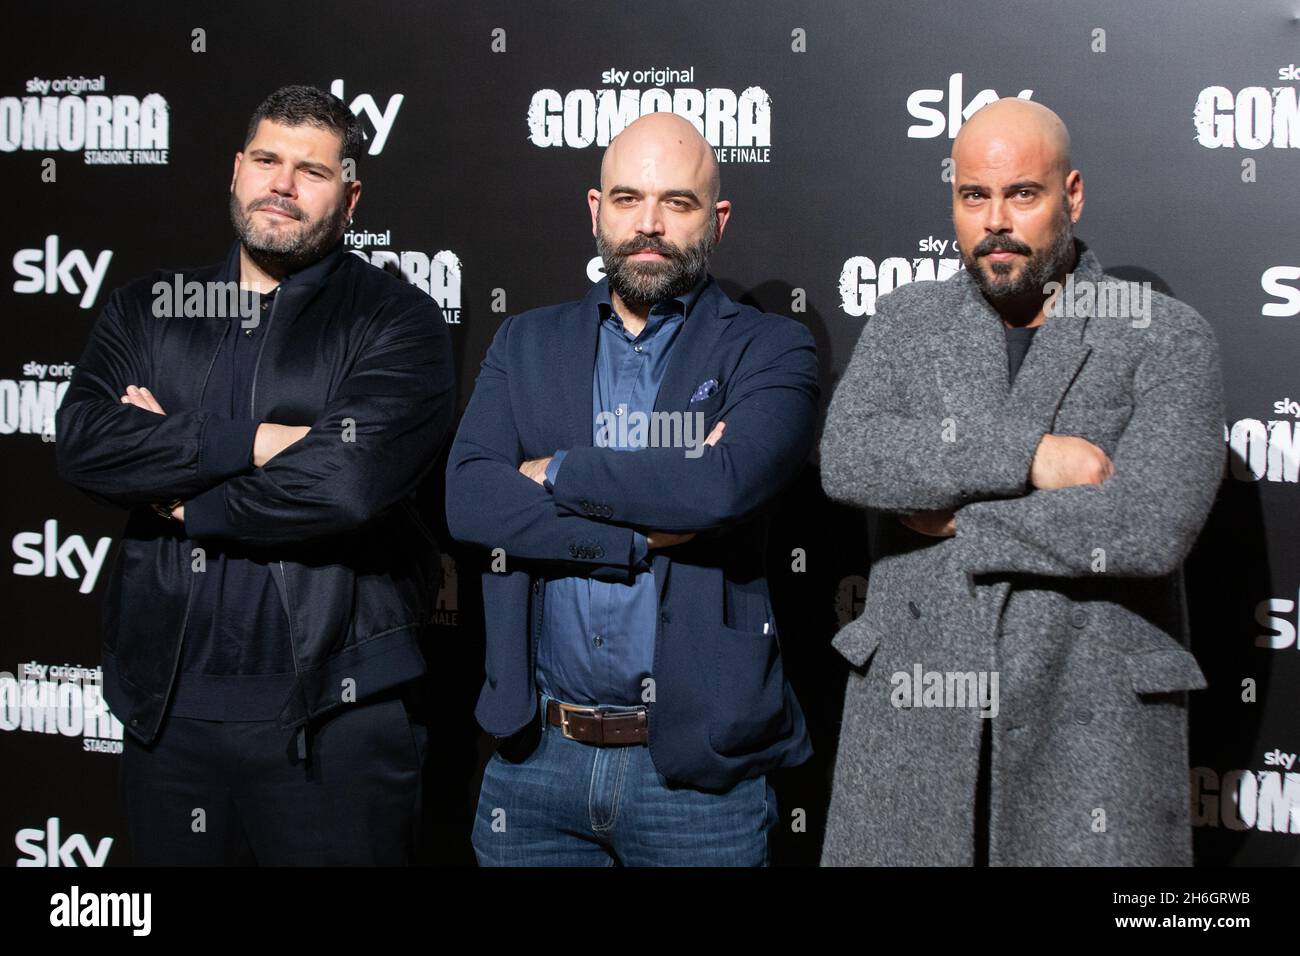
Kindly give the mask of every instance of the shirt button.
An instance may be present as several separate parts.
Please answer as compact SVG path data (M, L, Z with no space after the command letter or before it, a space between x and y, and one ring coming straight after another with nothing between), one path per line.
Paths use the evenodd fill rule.
M633 347L634 352L639 353L643 352L643 346L637 345Z
M598 635L594 637L593 642L596 647L602 647L604 642L601 636Z
M914 602L910 601L908 603L908 609L911 615L916 619L920 619L921 615L921 611Z
M618 406L615 411L616 416L620 416L623 414L624 410L623 406Z
M1075 628L1082 628L1087 624L1088 618L1088 614L1086 610L1082 608L1074 608L1071 613L1070 622Z

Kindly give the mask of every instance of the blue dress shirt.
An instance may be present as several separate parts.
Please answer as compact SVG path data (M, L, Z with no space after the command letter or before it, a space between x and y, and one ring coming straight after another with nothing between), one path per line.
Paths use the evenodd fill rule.
M550 577L545 582L543 615L536 666L537 686L542 693L564 702L594 706L629 706L642 704L642 682L652 671L658 602L657 588L649 564L640 560L630 584L607 582L580 576ZM634 337L625 327L611 304L607 280L603 278L594 321L600 322L593 378L593 443L634 452L638 449L618 443L625 431L609 425L628 415L652 413L673 345L706 280L703 276L687 294L654 304L642 331ZM546 487L552 487L567 452L558 449L546 470ZM647 551L645 538L637 533L633 556L643 560Z

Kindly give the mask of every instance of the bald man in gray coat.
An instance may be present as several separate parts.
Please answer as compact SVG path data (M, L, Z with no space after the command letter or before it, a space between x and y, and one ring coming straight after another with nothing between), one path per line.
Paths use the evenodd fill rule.
M1190 865L1186 692L1206 685L1188 644L1181 565L1207 517L1224 468L1223 403L1217 344L1210 326L1192 308L1142 286L1104 275L1094 254L1072 235L1084 205L1083 177L1069 165L1069 136L1058 116L1039 104L1015 99L992 103L973 115L954 141L953 221L966 269L948 281L911 283L880 299L833 397L821 447L822 482L831 499L867 509L873 559L864 611L833 640L851 665L822 860L834 865Z

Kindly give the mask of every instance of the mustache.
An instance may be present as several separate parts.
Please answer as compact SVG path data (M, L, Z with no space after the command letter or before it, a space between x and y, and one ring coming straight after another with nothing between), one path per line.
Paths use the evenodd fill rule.
M286 200L279 199L275 197L265 197L249 204L245 212L249 213L265 207L271 207L286 213L299 220L303 219L303 213L300 208Z
M676 246L666 242L658 237L641 234L633 239L621 244L614 250L619 257L626 257L642 251L654 251L668 258L679 262L685 260L685 253Z
M987 237L978 244L972 252L972 256L977 257L984 256L996 251L1005 251L1030 256L1033 250L1027 245L1006 235L992 235Z

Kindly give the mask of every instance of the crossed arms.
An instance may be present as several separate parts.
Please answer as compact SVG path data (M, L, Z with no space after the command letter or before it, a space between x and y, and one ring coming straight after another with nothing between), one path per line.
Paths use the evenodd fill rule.
M593 576L626 577L639 558L635 534L646 534L650 546L674 544L694 533L727 526L764 506L798 470L812 447L818 393L815 351L810 333L795 322L778 323L752 343L730 381L724 408L725 433L696 457L687 457L682 448L645 448L632 451L584 446L568 448L551 492L540 481L545 459L525 460L512 409L509 389L511 317L500 327L486 356L450 454L447 475L447 516L450 533L457 538L522 559L577 564ZM605 506L600 517L591 517L583 502L598 502Z
M1084 576L1097 572L1099 548L1108 574L1138 577L1162 576L1178 567L1192 546L1213 501L1223 468L1223 404L1217 345L1211 336L1188 329L1154 343L1135 371L1132 412L1112 460L1085 439L1045 434L1009 408L996 417L961 421L962 442L943 442L939 423L902 406L889 361L888 310L883 310L868 323L829 407L821 448L823 487L832 499L854 506L901 514L903 522L926 534L955 535L963 568L973 573L1023 573L1054 576Z
M165 413L126 388L151 381L146 335L115 291L98 319L57 415L56 457L60 476L102 502L130 509L179 498L190 506L185 528L191 538L221 538L268 546L339 533L361 526L410 492L427 470L452 422L455 386L448 332L433 301L374 321L346 378L310 426L253 427L258 423L237 423L201 409ZM234 455L240 428L245 429L241 455Z

